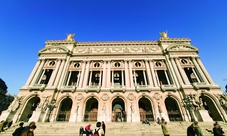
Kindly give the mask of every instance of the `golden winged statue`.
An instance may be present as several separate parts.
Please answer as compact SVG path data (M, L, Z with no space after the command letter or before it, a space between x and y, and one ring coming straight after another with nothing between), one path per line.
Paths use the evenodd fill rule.
M76 35L74 34L67 34L66 42L67 41L74 41L74 38L72 38Z
M161 36L161 39L168 39L167 31L165 32L159 32Z

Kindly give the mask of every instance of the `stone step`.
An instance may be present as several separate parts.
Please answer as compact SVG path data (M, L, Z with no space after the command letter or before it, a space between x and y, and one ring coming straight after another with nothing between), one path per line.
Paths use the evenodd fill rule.
M112 122L107 122L106 125L107 133L106 131L106 136L118 135L119 136L149 136L157 136L162 135L162 133L161 126L156 123L151 122L151 125L150 125L138 123L118 122L120 123ZM79 130L80 126L81 126L85 127L87 124L91 124L91 128L94 129L95 127L95 122L82 122L78 123L64 122L51 122L49 123L37 122L37 128L35 131L35 135L38 136L52 136L56 135L61 136L74 136L79 135ZM167 126L171 135L174 136L186 136L186 133L187 127L192 123L188 122L168 122ZM213 122L202 122L198 124L201 128L205 136L211 136L213 135L205 130L207 129L212 129L213 127ZM0 133L0 135L5 136L11 136L13 131L18 127L13 125L10 129L4 131L4 132ZM223 127L224 132L225 131L227 130L226 124L222 123L219 124Z

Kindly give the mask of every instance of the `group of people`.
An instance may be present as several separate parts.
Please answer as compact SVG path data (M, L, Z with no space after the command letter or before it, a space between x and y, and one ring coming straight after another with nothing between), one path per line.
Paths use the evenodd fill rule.
M79 136L83 136L83 134L86 134L86 136L97 136L95 135L100 136L105 136L106 130L106 126L103 120L102 122L98 122L96 123L96 127L94 131L91 129L91 124L88 124L84 129L81 125L79 132Z
M10 121L10 122L2 120L0 123L0 132L2 132L6 129L10 128L13 123L13 121Z
M203 132L202 132L200 127L199 126L197 121L193 122L187 129L187 136L203 136ZM208 130L207 128L208 132L209 132L213 133L214 135L215 136L225 136L225 134L221 127L218 123L219 122L215 122L213 125L213 131L209 130L211 131Z
M36 125L35 122L30 122L30 124L28 126L24 127L24 123L22 121L20 124L19 122L19 126L12 134L12 136L34 136L34 130L36 129Z

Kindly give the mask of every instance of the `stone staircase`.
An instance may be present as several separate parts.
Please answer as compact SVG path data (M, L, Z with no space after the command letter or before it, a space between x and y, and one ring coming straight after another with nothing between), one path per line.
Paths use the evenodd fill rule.
M143 124L139 123L119 122L107 122L106 125L107 133L106 131L106 136L111 136L115 135L120 136L162 136L162 132L161 127L157 123L151 122L151 125ZM92 124L91 128L94 129L95 127L95 122L78 122L74 123L68 122L52 122L48 123L44 122L37 122L37 127L35 131L35 136L77 136L79 135L79 131L80 125L84 127L88 124ZM186 132L187 128L191 123L192 122L168 122L167 126L170 134L172 136L186 136ZM213 122L200 122L199 125L201 127L202 131L204 134L204 136L213 136L213 135L205 130L206 129L212 129L213 127ZM15 125L1 133L0 132L0 136L12 136L12 132L19 126ZM227 126L224 122L220 122L220 124L225 132L227 132Z

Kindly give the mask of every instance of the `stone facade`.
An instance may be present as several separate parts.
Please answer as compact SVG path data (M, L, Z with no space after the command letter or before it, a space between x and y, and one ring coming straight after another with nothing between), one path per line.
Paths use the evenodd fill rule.
M191 121L195 120L202 121L208 121L212 120L219 121L227 121L226 110L226 96L222 94L220 87L215 84L198 56L198 49L190 44L190 39L186 38L168 38L166 34L156 41L132 41L100 42L78 42L73 39L73 35L68 35L67 40L51 40L45 42L45 47L39 51L39 58L25 85L21 88L18 95L7 112L4 113L0 118L11 119L15 121L39 121L43 122L48 121L58 121L81 122L87 121L126 122L140 122L146 118L154 122L158 117L163 118L168 121Z

